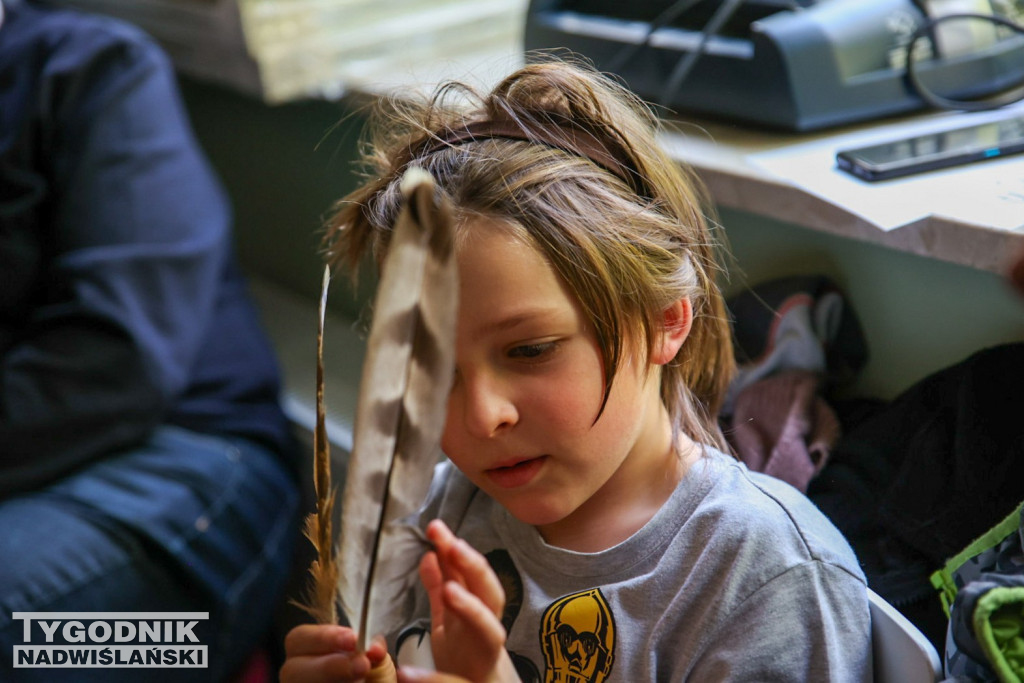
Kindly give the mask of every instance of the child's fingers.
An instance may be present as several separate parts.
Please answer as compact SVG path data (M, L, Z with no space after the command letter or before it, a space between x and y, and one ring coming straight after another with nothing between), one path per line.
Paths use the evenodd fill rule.
M363 680L372 667L366 655L351 653L334 654L314 656L300 656L287 658L279 673L280 683L334 683Z
M429 541L436 547L443 546L449 544L455 540L455 536L443 521L439 519L434 519L428 523L426 530L426 535Z
M419 570L421 582L427 594L430 607L431 623L431 633L439 633L438 629L442 629L444 624L444 607L443 590L444 580L436 553L428 551L421 560Z
M444 641L432 641L435 663L439 670L460 675L475 683L489 683L493 681L519 681L505 649L506 632L498 618L485 603L459 583L447 581L443 584L444 616Z
M442 575L445 581L453 581L461 584L481 599L496 615L500 615L504 607L505 595L500 582L484 556L479 553L463 540L457 538L441 520L434 520L427 526L427 537L434 545Z
M463 540L458 539L453 543L448 557L461 579L460 583L471 593L481 600L491 611L495 616L500 617L504 608L505 600L504 590L497 576L484 556L478 552Z
M376 667L379 664L388 656L386 640L383 635L378 635L373 637L367 647L366 655L372 666Z
M427 538L431 543L440 560L442 571L447 571L447 557L451 552L454 543L456 542L457 538L450 530L445 523L440 520L435 519L428 524L426 531ZM455 580L455 577L450 577L446 575L445 578L449 580Z
M434 590L439 589L444 579L437 554L432 551L428 551L422 556L419 567L419 572L421 581L428 594Z
M366 675L365 679L367 683L397 683L397 675L395 666L392 660L386 655L386 648L383 649L384 654L379 660L371 662L372 666L370 670ZM375 649L372 644L368 649L368 653ZM383 643L382 637L380 642Z
M305 624L293 628L285 637L286 660L279 673L281 683L333 683L362 680L372 668L387 658L386 642L380 636L372 640L365 653L356 653L356 634L350 628L336 625L321 625Z
M455 619L460 621L458 631L466 635L479 651L494 654L499 653L505 645L506 632L497 615L475 595L455 582L445 582L443 594L446 611L446 618L450 626Z
M354 652L356 645L356 635L350 628L336 625L320 624L304 624L293 628L285 637L285 649L287 657L317 655L341 652Z

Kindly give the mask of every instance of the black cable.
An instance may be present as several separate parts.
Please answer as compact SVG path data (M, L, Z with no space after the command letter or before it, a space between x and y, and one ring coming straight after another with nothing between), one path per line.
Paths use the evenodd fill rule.
M622 49L609 61L607 70L613 73L619 73L619 70L641 50L649 45L651 38L655 32L673 21L696 4L700 0L676 0L650 23L644 37L640 42L628 45Z
M1024 89L1006 96L979 101L950 99L937 94L923 83L918 72L914 55L917 42L927 35L931 42L932 54L937 55L934 33L935 27L945 21L979 19L1009 28L1013 31L1024 36L1024 26L1002 16L972 13L956 13L933 18L927 17L915 31L907 45L906 72L907 79L913 89L926 103L934 108L965 111L985 111L999 108L1024 99ZM1024 74L1018 82L1007 86L1000 91L1004 93L1024 84Z
M664 106L669 107L672 98L678 91L684 81L705 51L708 42L734 14L739 7L746 0L724 0L702 29L700 41L696 49L683 55L677 63L670 76L662 93L660 103Z

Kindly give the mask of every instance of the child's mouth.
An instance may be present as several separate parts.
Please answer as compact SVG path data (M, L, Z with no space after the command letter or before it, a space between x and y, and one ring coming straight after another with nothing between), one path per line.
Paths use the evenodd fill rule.
M521 461L508 466L497 467L486 470L486 474L494 484L501 488L516 488L527 484L535 477L546 460L546 455Z

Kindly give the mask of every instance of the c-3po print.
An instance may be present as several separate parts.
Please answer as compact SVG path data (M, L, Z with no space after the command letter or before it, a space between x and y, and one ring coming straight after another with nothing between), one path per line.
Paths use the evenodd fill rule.
M543 617L541 638L545 661L545 683L603 683L611 671L614 658L615 628L611 610L599 589L593 589L561 597L547 609Z

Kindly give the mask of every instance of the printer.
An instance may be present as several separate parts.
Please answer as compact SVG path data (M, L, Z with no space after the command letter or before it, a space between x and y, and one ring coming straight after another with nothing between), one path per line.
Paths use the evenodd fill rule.
M912 111L927 105L910 83L906 71L908 46L912 36L927 17L913 0L703 0L676 2L669 0L531 0L526 17L523 46L528 50L568 49L590 60L598 69L616 74L639 96L675 111L732 119L761 126L796 131L807 131ZM960 72L949 77L973 79L984 78L984 65L977 65L977 76L971 74L971 58L961 59ZM1011 46L1017 64L1024 64L1023 38ZM675 7L685 7L677 16L672 12Z

